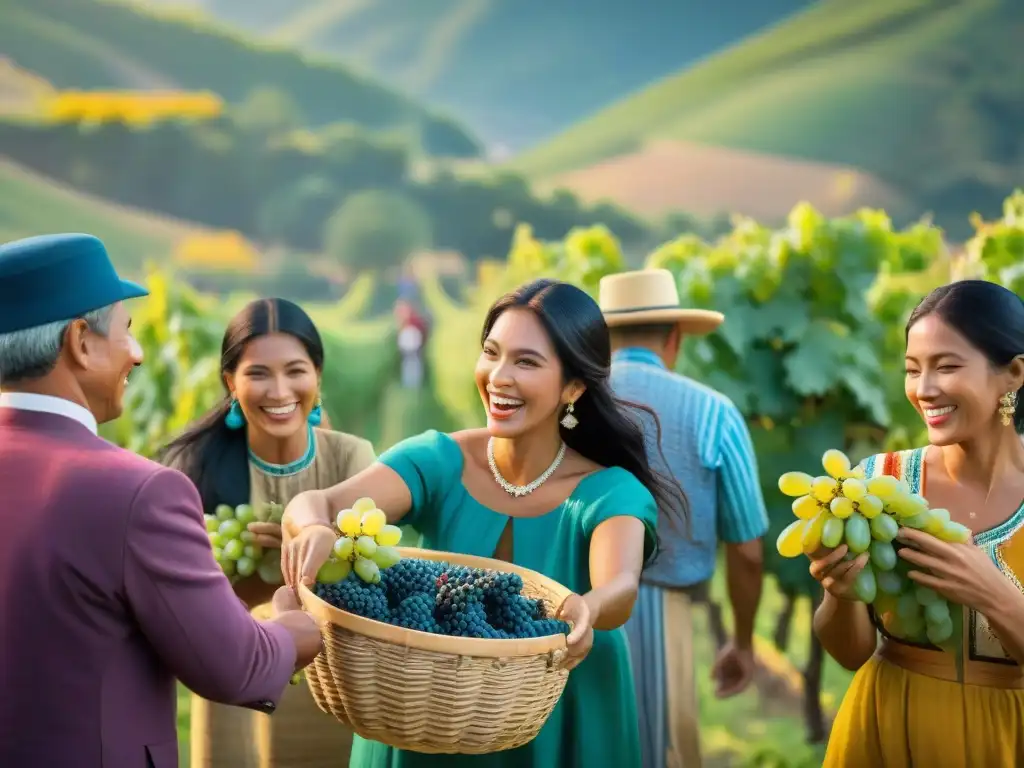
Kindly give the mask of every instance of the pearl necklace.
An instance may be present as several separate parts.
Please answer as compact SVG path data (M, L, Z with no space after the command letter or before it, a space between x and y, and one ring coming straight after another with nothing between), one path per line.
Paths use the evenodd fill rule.
M514 497L525 496L539 488L555 471L563 460L567 447L563 441L553 462L542 475L527 485L514 485L508 482L501 474L497 466L494 455L494 439L490 438L488 442L488 462L495 480L508 494Z

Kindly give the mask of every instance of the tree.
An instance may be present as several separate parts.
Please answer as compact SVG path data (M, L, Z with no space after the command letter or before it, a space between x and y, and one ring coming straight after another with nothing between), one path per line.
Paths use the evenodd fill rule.
M301 127L305 122L305 118L292 98L282 90L266 86L252 88L245 101L233 109L234 118L245 130L264 135L272 135Z
M466 158L478 157L482 153L483 147L476 139L466 132L457 122L450 118L436 115L435 119L422 123L420 141L423 149L426 153L439 157Z
M416 202L403 194L382 190L373 190L350 195L326 223L324 235L324 250L354 270L368 269L383 270L398 266L416 250L428 248L432 245L433 235L430 218Z
M316 251L321 245L320 231L322 224L336 207L341 195L336 184L331 179L318 175L310 175L284 187L272 189L258 210L257 219L257 232L266 242L293 246L310 251Z

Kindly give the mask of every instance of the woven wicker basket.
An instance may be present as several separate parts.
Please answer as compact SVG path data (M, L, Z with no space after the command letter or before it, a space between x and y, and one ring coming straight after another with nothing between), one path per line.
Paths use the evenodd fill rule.
M304 673L318 707L363 737L406 750L427 753L487 754L524 745L536 736L562 694L569 672L560 665L566 653L565 635L511 640L451 637L410 630L360 617L337 609L300 586L302 605L320 624L326 649ZM403 556L517 573L523 578L525 596L542 599L552 613L571 591L538 573L505 562L485 558L411 548L399 548Z

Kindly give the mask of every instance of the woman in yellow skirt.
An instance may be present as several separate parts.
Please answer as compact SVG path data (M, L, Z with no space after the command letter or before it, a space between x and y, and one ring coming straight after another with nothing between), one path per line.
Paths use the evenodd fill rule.
M376 457L369 441L329 429L318 395L325 351L313 321L295 304L278 298L250 302L229 324L222 343L221 373L229 396L167 447L161 460L183 471L198 487L207 514L214 514L218 505L250 504L257 510L272 504L284 507L297 493L334 486L372 464ZM193 694L191 705L191 768L323 768L330 765L347 765L352 741L351 731L318 709L305 683L288 689L272 717L246 709L215 704ZM278 552L282 542L279 522L253 522L248 525L259 544L270 552L270 567L235 582L235 593L257 616L268 612L274 590L282 582Z
M847 669L857 670L834 723L824 763L825 768L1007 768L1024 766L1024 504L1024 402L1024 305L1017 296L993 283L963 280L937 289L917 306L907 325L906 395L927 423L929 447L874 456L862 464L867 477L886 475L904 479L914 491L975 532L972 544L949 544L916 530L902 529L900 556L908 567L908 578L948 599L963 621L954 620L953 650L894 638L896 613L877 615L864 604L848 599L853 579L867 562L867 555L847 559L845 546L812 557L811 571L827 592L815 618L815 631L828 653Z

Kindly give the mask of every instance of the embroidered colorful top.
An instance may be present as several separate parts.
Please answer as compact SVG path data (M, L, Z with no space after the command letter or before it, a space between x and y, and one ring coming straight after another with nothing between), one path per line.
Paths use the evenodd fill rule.
M1012 670L1004 670L996 676L1002 677L1009 673L1016 677L1022 670L1005 650L983 615L972 609L964 609L963 636L956 646L960 658L956 659L956 679L962 682L985 684L992 676L976 665L990 665L1011 666ZM974 532L974 542L986 552L998 568L1024 593L1021 583L1024 578L1024 500L1016 511L1003 523L987 530ZM925 496L926 476L924 459L927 447L893 453L879 454L868 458L863 464L866 478L889 475L906 481L912 492ZM939 649L928 644L916 644L893 636L886 631L884 617L872 616L887 643L940 653Z

